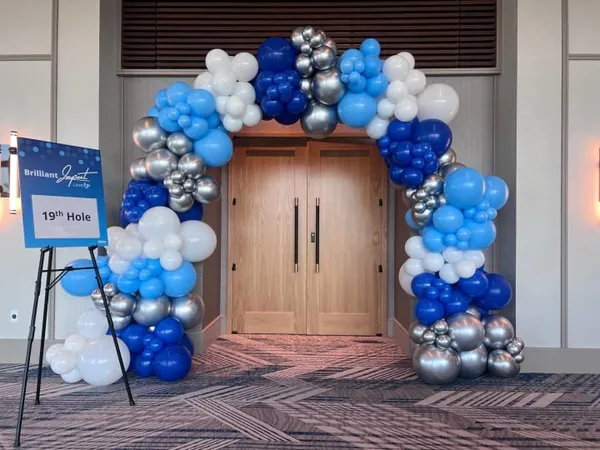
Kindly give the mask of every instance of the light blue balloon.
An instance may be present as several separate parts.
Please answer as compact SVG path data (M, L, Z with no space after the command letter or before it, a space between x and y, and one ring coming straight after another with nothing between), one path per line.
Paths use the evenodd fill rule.
M181 130L181 126L179 125L177 120L179 117L179 111L172 107L166 107L159 112L158 120L161 128L168 132L175 132Z
M338 114L341 122L350 127L355 128L363 128L367 126L375 116L377 112L377 103L375 99L365 92L357 93L346 93L338 105Z
M219 167L228 163L233 154L233 143L226 133L218 129L210 129L208 133L203 139L199 140L194 143L194 150L204 161L208 167Z
M154 106L150 108L147 113L147 116L154 117L158 117L160 112L158 108Z
M364 60L365 69L364 70L363 75L368 78L374 77L380 73L382 68L383 64L379 57L375 55L367 55Z
M166 89L160 89L155 95L155 104L156 106L159 110L167 106L168 106L167 93Z
M191 124L187 127L183 129L184 133L192 140L198 140L206 137L209 131L209 125L206 119L199 117L191 116Z
M444 185L444 194L449 204L461 209L465 209L476 206L483 200L485 193L485 180L482 174L477 170L470 168L461 168L449 174L446 179Z
M166 91L166 95L169 105L174 106L181 102L186 102L188 94L191 90L190 86L186 83L181 81L177 81L169 86Z
M442 233L434 227L428 226L423 229L422 234L423 241L424 245L428 251L433 252L442 252L446 247L444 244L444 240L445 234Z
M163 271L160 278L164 286L164 294L170 297L181 297L188 294L193 288L196 282L197 278L196 272L192 264L188 261L183 261L182 265L176 271Z
M163 272L162 266L160 264L160 260L158 259L148 259L146 263L146 268L151 271L152 276L157 277Z
M76 259L67 265L77 269L83 269L68 272L60 281L62 288L71 295L76 296L88 296L96 289L98 289L98 284L95 277L95 272L92 268L92 261L88 259ZM110 269L105 278L101 276L103 279L103 283L107 283L110 276Z
M120 291L127 294L133 294L137 292L139 288L140 284L139 279L132 279L128 278L124 275L120 275L117 281L117 286Z
M221 125L221 121L220 116L215 110L207 119L207 121L209 125L209 128L216 128Z
M485 176L485 183L486 187L484 199L488 201L491 208L498 210L504 206L508 200L509 194L509 190L508 186L504 180L496 176Z
M468 249L481 250L490 247L493 243L496 237L496 228L492 220L481 223L477 223L470 219L466 219L463 226L471 232L471 235L468 241Z
M413 229L420 229L421 227L415 223L412 217L411 210L412 209L408 209L405 214L405 220L409 227Z
M433 215L433 223L436 228L443 233L454 233L463 226L464 218L461 210L451 205L443 205L436 210Z
M139 286L139 292L142 298L147 298L151 299L156 298L164 294L164 286L162 281L158 278L152 277L145 281L142 281Z
M112 273L109 278L108 282L116 285L120 276L119 274L113 273Z
M370 55L379 56L381 50L381 46L377 40L373 38L369 38L364 40L361 44L360 48L360 52L364 55Z
M216 107L216 102L214 96L209 92L203 89L194 89L189 93L187 97L187 101L194 115L204 118L206 118L211 115L215 111Z
M367 80L366 92L373 97L378 97L386 92L388 85L388 81L383 73L380 73L374 77Z

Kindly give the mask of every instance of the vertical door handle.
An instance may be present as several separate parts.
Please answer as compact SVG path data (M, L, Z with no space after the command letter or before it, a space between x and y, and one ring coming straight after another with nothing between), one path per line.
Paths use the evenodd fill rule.
M318 274L319 271L320 255L320 198L316 198L315 222L315 270Z
M298 197L295 197L294 202L294 272L298 272L299 242L299 201Z

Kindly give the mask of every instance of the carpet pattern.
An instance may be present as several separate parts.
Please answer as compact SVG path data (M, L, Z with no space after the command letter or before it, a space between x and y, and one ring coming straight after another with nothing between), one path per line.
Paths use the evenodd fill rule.
M31 372L21 447L33 449L127 449L229 450L304 449L431 449L435 448L502 449L600 448L600 375L523 374L515 379L503 380L485 377L476 381L460 381L444 387L427 386L418 380L402 350L389 338L325 337L265 335L226 335L217 340L204 355L195 356L193 370L187 378L175 384L131 376L131 385L137 406L130 407L122 383L100 388L80 383L69 386L45 368L42 389L42 405L33 406L35 368ZM0 447L12 448L17 414L22 365L0 365Z

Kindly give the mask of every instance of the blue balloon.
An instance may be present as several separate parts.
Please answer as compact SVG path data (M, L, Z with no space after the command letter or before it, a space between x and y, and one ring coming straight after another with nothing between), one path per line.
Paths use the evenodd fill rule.
M157 353L164 348L165 344L165 342L161 339L157 337L157 338L152 339L149 344L149 348L152 352Z
M194 143L194 150L204 161L208 167L219 167L228 163L233 154L233 145L231 140L225 132L217 129L211 129L204 138Z
M150 207L163 206L167 206L169 197L168 190L161 183L156 185L152 186L144 192L144 197L146 201Z
M288 111L284 111L276 117L275 116L275 120L279 123L283 125L290 125L295 123L300 119L300 115L298 114L294 114Z
M177 120L179 117L179 112L174 108L170 107L166 107L159 112L158 121L161 128L168 132L173 132L180 131L181 127Z
M155 95L155 104L159 111L165 107L168 106L167 93L166 89L160 89Z
M155 356L154 352L151 351L149 347L149 342L148 344L141 353L142 358L146 360L151 361L153 360Z
M288 40L280 37L272 37L263 41L258 50L257 58L260 70L265 70L279 72L293 68L296 54L294 48Z
M451 205L442 205L433 213L433 224L437 229L443 233L453 233L463 226L464 220L463 214L461 210Z
M72 296L89 296L98 286L93 268L92 261L88 259L78 259L71 262L67 265L77 269L85 268L87 269L70 271L62 278L60 282L63 289ZM110 269L108 275L109 276L102 277L103 284L107 283L110 276ZM105 269L104 271L105 275L107 275Z
M111 275L108 280L108 282L116 285L120 276L120 275L115 273L111 273Z
M501 208L505 205L508 200L509 194L509 190L507 185L505 181L500 178L496 176L485 176L485 194L484 199L489 202L489 206L497 210Z
M159 278L153 277L141 281L138 289L141 297L146 298L153 299L163 295L164 291L164 287L162 282ZM146 269L151 276L151 272L149 269Z
M512 288L509 282L501 275L494 273L488 273L487 276L489 283L488 289L476 299L476 302L479 307L489 310L498 310L504 308L509 304L512 297Z
M139 280L142 282L147 281L152 278L152 274L150 270L145 268L139 270ZM140 286L140 290L142 290L141 284Z
M179 342L182 338L184 334L184 330L182 325L180 321L172 317L168 317L158 322L155 328L154 333L156 337L161 339L167 344L174 344Z
M415 316L418 320L426 325L430 325L434 323L434 322L443 318L445 309L443 304L437 300L419 299L415 306Z
M153 338L154 340L154 335L150 332L148 332L144 335L143 340L143 344L145 347L149 346Z
M366 93L346 93L338 105L338 114L341 121L346 125L353 128L365 128L375 116L377 112L377 103L375 99Z
M196 272L192 264L188 261L184 260L180 268L173 271L163 271L160 278L164 286L164 293L170 297L181 297L189 293L193 288L196 283L197 277Z
M127 294L133 294L137 292L140 286L140 282L139 279L128 279L125 275L121 275L118 279L116 284L119 290L120 291Z
M490 247L493 243L496 237L496 228L493 221L487 221L482 223L478 223L466 218L464 225L471 233L468 243L468 249L481 250Z
M124 341L131 353L138 353L142 351L144 347L143 339L147 332L147 328L139 324L134 323L126 327L121 333L121 339Z
M372 38L368 38L363 41L360 46L360 51L364 56L370 55L379 56L380 54L381 48L379 43L376 39Z
M366 91L368 94L374 97L378 97L386 92L388 84L387 79L383 73L380 73L375 76L367 80Z
M146 262L146 268L150 270L152 275L152 276L157 277L161 275L163 271L162 267L160 264L160 260L158 259L148 259Z
M424 228L422 232L423 242L428 251L438 253L443 251L446 247L444 243L444 236L446 236L434 227L429 226Z
M405 220L409 227L413 229L420 229L421 227L415 223L412 217L411 209L408 209L405 214Z
M159 115L160 110L157 107L153 106L148 110L146 115L148 116L157 118Z
M465 209L477 206L484 198L486 186L485 180L482 174L478 171L474 169L465 167L455 170L447 176L444 185L444 194L449 204L461 209Z
M194 89L187 95L187 102L190 107L192 113L197 116L204 118L207 118L216 111L216 102L214 96L209 92L203 89Z
M261 100L260 105L261 109L267 114L273 117L276 117L284 111L284 106L282 102L278 100L274 100L267 98L269 97L265 97Z
M489 282L488 278L485 273L481 270L477 270L473 276L469 278L460 278L457 284L458 287L463 294L470 297L474 297L482 295L488 290Z
M308 104L308 99L305 93L299 90L295 90L292 94L287 104L287 109L291 114L298 115L303 112L306 108Z
M202 204L198 202L194 202L193 207L188 210L184 212L176 212L179 218L182 223L189 220L198 220L198 221L202 220L203 214L203 208Z
M436 278L433 274L426 272L414 277L411 283L411 288L413 292L416 297L422 297L427 289L433 286Z
M418 122L413 137L415 141L419 143L424 142L430 143L433 151L439 156L446 152L450 148L452 141L452 133L450 127L445 123L437 119L429 119Z
M154 375L153 360L148 360L143 358L142 354L140 354L135 357L134 364L134 369L136 374L142 378L146 378Z
M469 308L470 299L459 292L455 291L453 293L452 299L444 305L446 315L449 316L458 313L464 312Z
M186 348L190 353L192 355L195 353L194 344L186 333L184 333L184 335L181 340L180 344Z
M407 141L410 139L413 132L413 126L412 122L404 122L394 119L389 123L387 131L387 135L390 140L401 142L402 141Z
M121 207L119 214L119 223L122 228L126 228L130 223L128 219L127 218L125 210L122 208Z
M166 93L168 104L172 106L176 106L177 104L186 102L187 97L191 90L190 86L186 83L181 81L177 81L172 84L167 88Z
M185 377L191 368L192 362L192 357L190 353L186 348L179 344L166 345L161 351L157 353L153 362L154 371L157 377L163 381L177 381Z
M204 138L209 132L209 125L207 120L203 118L199 117L191 116L191 123L187 126L182 128L184 132L191 140L198 140Z
M220 124L221 126L221 121L219 113L215 111L205 119L207 120L210 129L217 128Z

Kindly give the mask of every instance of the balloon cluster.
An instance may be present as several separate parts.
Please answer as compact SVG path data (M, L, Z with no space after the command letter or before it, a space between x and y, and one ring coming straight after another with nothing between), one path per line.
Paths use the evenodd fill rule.
M114 283L109 283L104 285L103 289L109 308L115 330L119 330L125 328L131 323L133 318L132 315L136 306L136 298L128 294L120 292ZM94 306L101 312L105 313L105 309L102 294L99 289L95 289L91 294L91 296Z
M158 206L166 206L169 201L169 192L162 184L158 184L150 180L146 179L141 181L131 180L129 183L123 195L123 200L121 204L120 215L120 222L124 227L132 223L138 223L144 212L153 207Z

